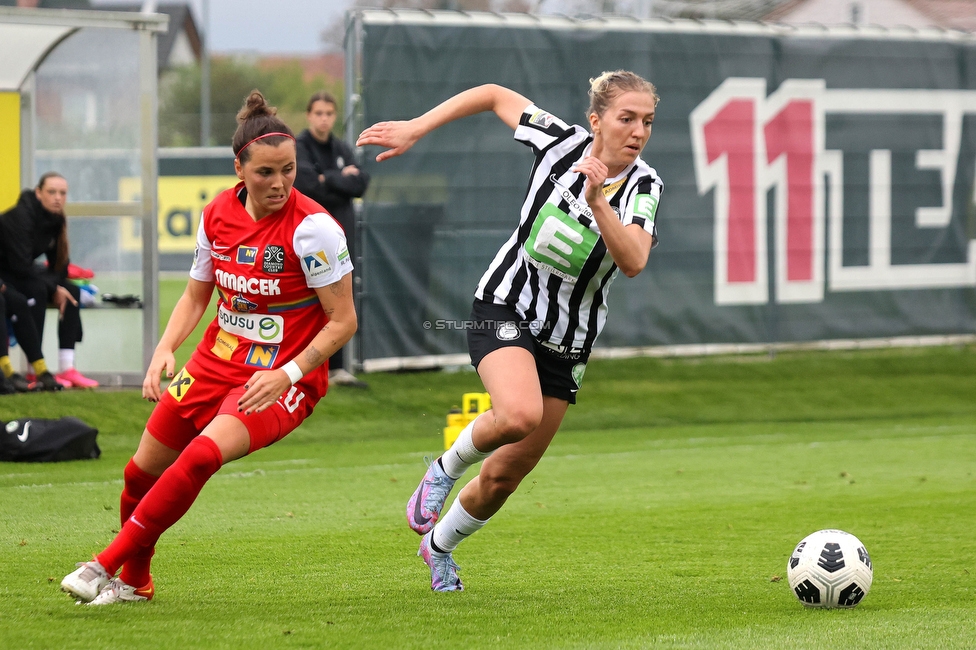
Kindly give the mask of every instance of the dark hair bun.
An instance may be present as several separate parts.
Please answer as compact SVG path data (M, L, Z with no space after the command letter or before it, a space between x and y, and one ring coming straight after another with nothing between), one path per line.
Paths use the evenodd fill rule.
M277 109L269 105L263 95L259 90L255 89L247 97L243 106L237 115L237 122L242 125L245 121L254 117L265 116L275 116L277 113Z
M244 164L251 158L247 146L257 138L271 135L262 143L276 147L283 139L294 138L292 131L277 115L276 107L269 106L264 96L259 90L255 89L247 97L243 107L237 115L238 126L232 140L232 148L240 163Z

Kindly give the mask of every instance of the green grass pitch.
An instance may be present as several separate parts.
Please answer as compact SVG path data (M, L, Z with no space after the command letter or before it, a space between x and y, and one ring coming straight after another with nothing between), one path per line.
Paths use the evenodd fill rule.
M427 568L416 555L419 539L404 523L405 503L424 472L423 456L439 454L445 414L465 391L481 390L473 372L368 375L370 390L335 388L303 426L282 442L223 468L207 485L188 515L162 537L153 568L158 595L151 603L98 608L78 607L57 587L62 577L109 542L117 528L122 468L135 448L151 407L132 390L0 397L0 418L77 416L100 428L101 460L53 464L0 464L0 642L3 648L644 648L970 648L976 644L976 477L976 347L937 348L682 360L641 359L590 363L579 399L543 461L499 514L455 553L467 591L453 594L431 593ZM873 589L855 610L811 611L798 604L785 581L785 564L794 545L808 533L830 526L853 532L866 544L876 567Z

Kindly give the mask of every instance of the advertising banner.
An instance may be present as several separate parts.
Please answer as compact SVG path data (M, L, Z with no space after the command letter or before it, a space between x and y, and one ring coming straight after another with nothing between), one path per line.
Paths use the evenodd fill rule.
M237 177L232 175L190 176L160 176L158 180L158 248L161 254L181 254L192 256L196 243L196 237L203 208L221 191L233 187L238 181ZM140 251L142 246L137 219L131 218L122 221L121 243L122 249L128 251ZM124 201L138 200L140 196L140 186L138 178L126 177L119 180L119 198Z
M589 79L606 70L629 69L654 82L661 99L643 159L662 176L666 188L657 213L660 242L639 277L617 277L610 294L608 323L596 346L608 347L725 343L764 343L973 333L976 314L976 47L971 39L852 30L840 32L690 22L525 20L445 14L426 18L408 12L364 12L361 16L362 124L416 117L456 93L485 82L508 86L567 122L585 125ZM421 140L406 155L376 164L376 149L366 148L363 163L372 177L362 218L362 356L369 359L466 352L464 328L479 277L517 224L533 156L492 113L450 123Z

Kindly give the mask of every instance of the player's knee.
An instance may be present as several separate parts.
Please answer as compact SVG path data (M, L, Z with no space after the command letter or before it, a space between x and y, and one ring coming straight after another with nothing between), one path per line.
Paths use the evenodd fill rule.
M216 443L206 436L198 436L191 442L181 454L178 462L183 470L193 475L211 475L217 471L222 464L222 455Z
M6 310L8 315L14 315L22 317L25 315L29 314L29 306L26 298L21 294L17 292L8 292L3 298L6 304Z
M479 481L486 497L488 501L493 502L504 501L515 492L524 477L521 473L515 472L489 473L486 475L483 471L479 476Z
M123 473L130 472L134 474L139 470L154 477L159 477L166 469L172 465L179 456L180 452L165 445L149 435L147 430L144 434L141 442L130 462L131 468L127 466Z
M508 408L495 411L495 425L496 433L502 440L503 444L507 444L520 441L530 434L538 427L542 420L543 410L541 404L536 409L536 405L520 405L513 408Z
M515 457L508 455L504 459L492 458L490 462L486 462L482 467L478 477L478 484L489 501L496 502L503 502L516 491L523 480L535 467L541 457L536 457L530 453Z

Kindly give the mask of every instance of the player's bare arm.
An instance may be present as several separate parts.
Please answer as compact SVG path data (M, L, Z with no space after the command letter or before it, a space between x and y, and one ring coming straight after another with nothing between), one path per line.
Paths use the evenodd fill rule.
M348 342L357 329L358 321L353 301L352 274L349 273L333 284L315 290L324 311L330 315L330 321L316 335L304 350L293 361L304 376L318 367ZM246 390L237 406L246 413L261 412L272 405L293 384L285 369L279 368L274 370L255 372L245 386Z
M654 238L639 225L633 224L624 227L602 192L608 173L608 167L597 158L591 156L586 158L571 170L584 174L586 178L584 190L585 198L595 217L608 251L616 264L627 277L633 277L640 273L646 265Z
M357 146L374 145L388 148L375 157L378 162L403 154L425 135L445 124L461 118L487 111L493 112L507 125L514 130L518 125L521 114L532 102L513 90L494 84L487 84L461 92L440 104L421 116L407 121L380 122L364 130L357 141Z
M173 377L175 370L175 359L173 354L193 331L206 311L210 303L215 284L211 282L205 282L189 278L186 288L177 303L155 350L144 380L142 395L147 400L157 402L161 397L160 377L164 372L167 378Z
M318 350L314 346L310 345L304 352L303 356L310 366L316 367L321 364L323 358L327 358Z

